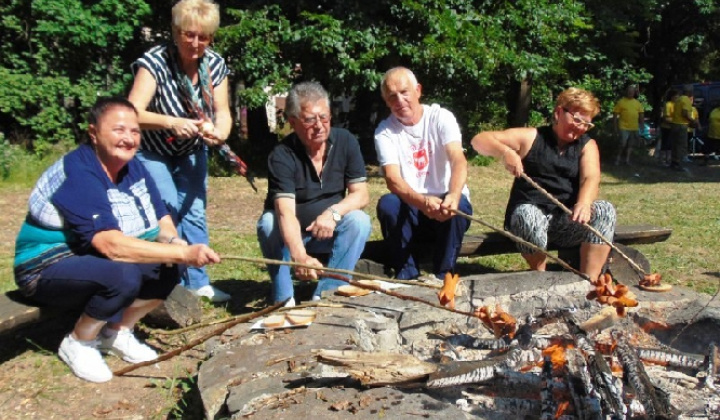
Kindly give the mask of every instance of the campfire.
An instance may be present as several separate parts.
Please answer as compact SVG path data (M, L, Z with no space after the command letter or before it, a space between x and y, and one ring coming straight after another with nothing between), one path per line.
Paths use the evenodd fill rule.
M623 285L613 289L609 278L588 293L587 297L609 305L581 324L576 317L576 308L563 308L542 311L538 316L525 315L522 323L498 305L493 309L486 305L476 309L477 327L467 332L434 331L430 335L436 343L429 354L416 349L409 355L372 355L351 351L322 350L316 355L321 363L343 367L365 387L392 385L405 388L425 388L427 392L451 399L465 412L480 416L501 413L510 418L575 419L667 419L678 418L681 413L698 415L702 418L720 418L720 394L715 386L720 358L716 344L711 343L703 355L680 352L658 344L648 333L654 328L664 328L662 323L644 325L645 331L624 319L627 309L638 306L635 294ZM393 360L394 372L388 369L388 360ZM697 401L708 401L703 407Z

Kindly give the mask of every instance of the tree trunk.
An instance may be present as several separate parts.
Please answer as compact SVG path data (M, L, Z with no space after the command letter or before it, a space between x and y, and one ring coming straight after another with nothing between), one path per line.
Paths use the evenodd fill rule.
M529 75L520 81L511 81L508 97L508 127L523 127L528 124L529 116L529 112L532 96L532 80Z

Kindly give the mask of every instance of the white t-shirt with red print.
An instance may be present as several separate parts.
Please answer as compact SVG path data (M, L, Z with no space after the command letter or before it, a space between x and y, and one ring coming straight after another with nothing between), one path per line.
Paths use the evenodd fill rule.
M448 192L451 175L451 167L445 147L449 143L462 141L459 125L452 113L436 104L431 105L423 105L423 114L421 119L417 124L410 126L403 125L395 116L391 115L380 123L375 132L375 145L378 159L381 169L388 165L399 165L402 178L418 193L442 197ZM469 191L466 184L461 192L469 199Z

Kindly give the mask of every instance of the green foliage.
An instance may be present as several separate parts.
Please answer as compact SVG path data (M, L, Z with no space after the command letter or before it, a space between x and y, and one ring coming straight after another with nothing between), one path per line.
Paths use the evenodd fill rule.
M547 120L557 92L571 85L581 85L598 94L605 113L627 82L650 86L644 89L648 105L655 103L668 84L720 76L716 53L720 38L720 9L714 0L627 1L523 0L496 2L484 0L407 0L347 1L271 0L220 3L223 16L214 47L226 58L231 70L234 106L263 107L270 93L284 92L296 80L318 79L334 96L345 93L357 97L356 108L351 114L351 130L369 137L373 130L367 124L373 109L385 109L377 90L382 73L392 66L404 65L413 69L422 83L425 102L437 102L454 111L467 136L480 129L502 128L515 111L518 82L531 87L530 120L531 125ZM120 93L130 85L128 66L147 45L138 36L144 24L156 38L168 34L170 2L158 0L9 0L0 5L0 68L3 76L11 76L0 95L0 121L12 142L14 133L24 130L34 148L78 137L83 113L95 93ZM294 72L295 64L301 65L302 73Z
M99 1L63 0L11 0L0 7L0 77L4 81L0 88L0 120L10 141L15 141L14 134L23 131L28 139L27 146L42 155L55 144L73 144L81 135L85 113L98 94L118 94L124 90L131 77L127 70L129 62L135 58L136 52L129 48L140 26L142 18L151 12L143 0L103 0Z
M488 166L494 162L495 160L494 158L487 156L476 154L476 155L468 159L468 163L473 166L481 166L485 167Z
M79 135L79 127L73 123L79 118L76 114L79 109L86 110L91 104L96 94L94 87L86 83L73 84L67 77L36 77L26 74L18 74L0 66L0 77L4 82L0 87L0 115L4 114L12 117L17 125L28 129L33 135L28 146L41 156L45 155L48 149L54 144L74 144L75 140Z

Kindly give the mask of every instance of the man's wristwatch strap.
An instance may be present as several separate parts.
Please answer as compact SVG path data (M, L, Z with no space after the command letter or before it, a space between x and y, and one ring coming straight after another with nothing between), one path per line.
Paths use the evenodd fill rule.
M342 215L336 210L335 210L332 206L327 209L331 212L334 221L337 222L341 221L342 217Z

